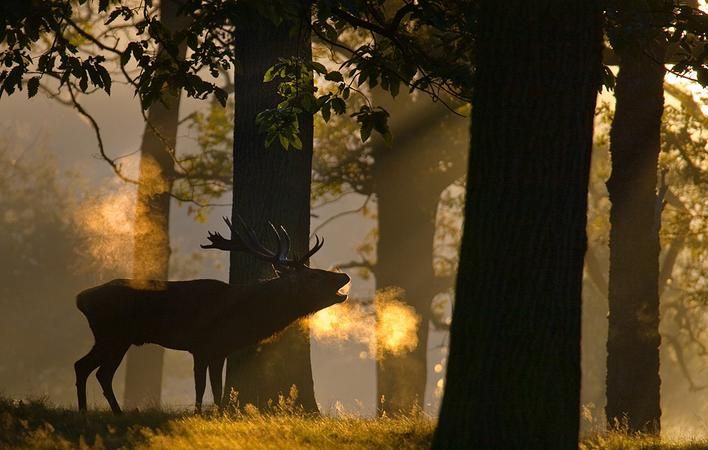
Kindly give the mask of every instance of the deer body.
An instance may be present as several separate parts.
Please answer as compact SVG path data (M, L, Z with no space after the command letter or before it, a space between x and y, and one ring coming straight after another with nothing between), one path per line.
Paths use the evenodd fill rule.
M221 376L225 357L237 350L256 344L285 328L294 321L346 299L346 295L337 292L351 281L345 273L313 269L290 260L280 262L277 278L243 286L232 286L217 280L161 281L146 281L118 279L82 292L77 296L77 307L86 317L95 338L95 344L89 353L75 363L78 402L80 411L86 409L86 379L98 367L97 378L113 412L119 414L121 410L112 388L112 379L129 346L153 343L167 348L191 352L194 359L196 409L200 411L206 383L206 374L208 369L216 405L220 404L222 387ZM216 233L208 237L213 243L206 248L228 249L231 243ZM318 250L321 245L319 241L306 257ZM293 266L286 270L285 262Z

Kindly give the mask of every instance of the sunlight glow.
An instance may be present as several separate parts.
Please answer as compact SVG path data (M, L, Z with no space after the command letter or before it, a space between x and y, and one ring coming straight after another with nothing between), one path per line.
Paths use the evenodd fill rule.
M132 266L132 249L135 195L133 190L128 188L119 188L111 193L94 197L83 202L78 209L73 221L85 239L87 253L91 256L101 271L115 271L123 273L129 273Z
M351 301L332 306L313 315L309 320L309 327L313 338L330 343L356 342L368 346L368 352L360 352L359 358L374 357L379 359L388 354L399 355L414 350L418 344L417 332L421 319L414 309L400 300L403 296L403 291L399 288L389 288L377 292L375 300L377 311L377 318L362 305Z

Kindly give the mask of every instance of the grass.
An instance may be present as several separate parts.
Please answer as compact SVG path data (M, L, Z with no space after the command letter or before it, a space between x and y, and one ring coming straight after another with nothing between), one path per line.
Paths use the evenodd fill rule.
M582 442L579 447L580 450L708 450L708 440L703 439L699 440L662 440L656 437L643 435L629 435L624 433L615 432L607 434L599 435L587 439Z
M0 399L0 449L134 449L138 450L159 449L188 449L309 450L332 449L353 450L374 449L409 450L428 449L432 436L435 422L427 416L419 415L387 419L338 418L316 417L287 412L270 415L262 415L246 408L245 412L231 415L213 413L199 416L190 413L153 410L128 413L117 417L107 412L97 411L81 414L71 410L49 407L42 401L16 402Z
M92 411L84 415L72 410L52 407L41 401L16 402L0 398L0 448L11 450L57 449L129 449L142 450L165 449L185 450L198 448L208 450L224 449L245 450L322 450L326 449L359 450L369 449L396 450L420 450L429 448L435 425L433 420L421 414L413 414L405 417L377 419L311 417L285 409L274 415L262 415L247 407L241 412L231 415L212 413L199 416L186 412L150 410L115 416L106 411ZM708 450L708 440L663 441L649 436L632 436L621 433L608 433L585 439L580 445L581 450Z

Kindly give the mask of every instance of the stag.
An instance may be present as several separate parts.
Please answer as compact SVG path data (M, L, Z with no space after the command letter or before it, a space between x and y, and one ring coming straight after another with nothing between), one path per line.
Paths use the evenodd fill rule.
M196 400L195 409L200 412L206 384L207 368L216 406L220 405L222 386L222 369L226 356L237 350L256 344L287 327L291 323L346 299L345 287L351 279L344 273L313 269L306 265L309 258L322 248L324 241L316 237L316 244L302 257L290 256L290 238L285 228L268 223L278 243L275 252L262 244L239 216L240 229L224 218L232 236L229 240L216 233L208 233L209 243L201 248L246 252L272 265L277 276L272 279L242 286L233 286L217 280L153 281L117 279L79 293L77 297L77 307L86 317L96 342L87 354L75 363L77 393L79 410L86 411L86 382L89 375L98 368L96 376L113 413L120 414L121 410L113 392L112 379L129 346L153 343L166 348L190 352L193 356Z

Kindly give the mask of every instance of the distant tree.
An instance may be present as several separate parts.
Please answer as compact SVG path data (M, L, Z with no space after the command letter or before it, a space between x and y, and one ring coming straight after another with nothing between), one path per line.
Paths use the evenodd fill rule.
M149 109L140 150L140 161L134 230L133 275L134 279L155 280L167 280L169 276L170 245L169 224L171 196L175 177L176 146L181 90L166 85L160 101L152 104ZM128 353L126 359L125 406L130 408L140 405L160 405L164 348L153 345L146 345L141 347L133 347ZM187 18L179 14L180 4L175 0L162 0L159 7L159 17L165 29L172 33L177 33L187 25ZM186 42L173 49L159 48L158 52L164 60L184 59L186 52ZM168 51L176 51L171 56Z
M705 224L700 218L706 182L702 167L707 120L690 93L677 85L665 83L664 90L675 100L680 101L681 109L671 105L665 105L661 126L661 149L657 170L665 180L659 185L658 206L662 212L660 231L661 252L658 258L659 270L655 276L659 292L661 323L659 331L662 337L662 404L688 401L684 396L696 397L689 392L706 388L706 383L700 379L699 371L705 364L702 341L705 335L702 316L705 310L704 288L700 280L706 275L701 262L705 249ZM589 213L589 233L590 245L586 259L587 293L584 321L588 321L587 329L600 336L607 325L608 260L609 222L609 198L604 184L610 173L609 144L607 134L603 131L612 121L614 114L610 106L605 104L599 108L598 117L601 129L598 134L594 154L594 175L591 182L591 207ZM601 339L594 338L583 345L588 349L584 355L584 386L592 390L583 397L597 408L605 405L605 373L606 348L596 345ZM688 386L688 391L682 393L679 387ZM594 419L600 418L594 410Z
M321 150L315 154L314 177L318 194L326 198L335 197L343 192L354 192L376 200L370 209L377 224L371 240L363 244L360 258L344 264L345 267L362 269L375 278L377 291L392 287L401 288L404 295L400 300L411 306L422 319L416 332L417 343L412 351L393 352L383 351L377 355L377 402L379 413L394 414L409 411L417 404L422 406L426 389L427 373L428 330L432 315L432 299L452 285L450 274L442 275L435 271L435 242L438 212L442 192L452 184L463 179L466 166L465 121L448 110L441 103L433 103L427 98L414 99L407 93L399 94L393 101L386 92L373 90L371 100L384 107L391 115L391 140L375 137L367 145L352 139L348 147L341 138L341 127L348 127L342 120L321 129L318 139ZM383 343L387 336L378 336Z
M612 172L607 185L612 206L610 217L609 327L607 350L607 400L606 413L609 424L620 426L625 422L630 431L647 431L658 433L660 429L659 322L659 300L658 283L662 198L657 198L657 166L660 148L660 134L663 100L664 61L666 53L666 41L663 31L654 25L672 13L664 1L625 3L608 11L610 39L619 60L619 72L615 88L616 110L610 133L610 152L612 156Z
M76 206L67 185L60 181L60 173L48 152L11 142L12 130L3 129L5 140L0 146L0 231L0 327L3 338L0 342L0 389L4 395L16 398L47 396L54 402L65 404L74 399L73 368L67 362L74 358L76 349L89 344L89 334L82 330L80 315L76 313L74 295L80 290L97 281L94 262L85 249L86 241L75 221Z

